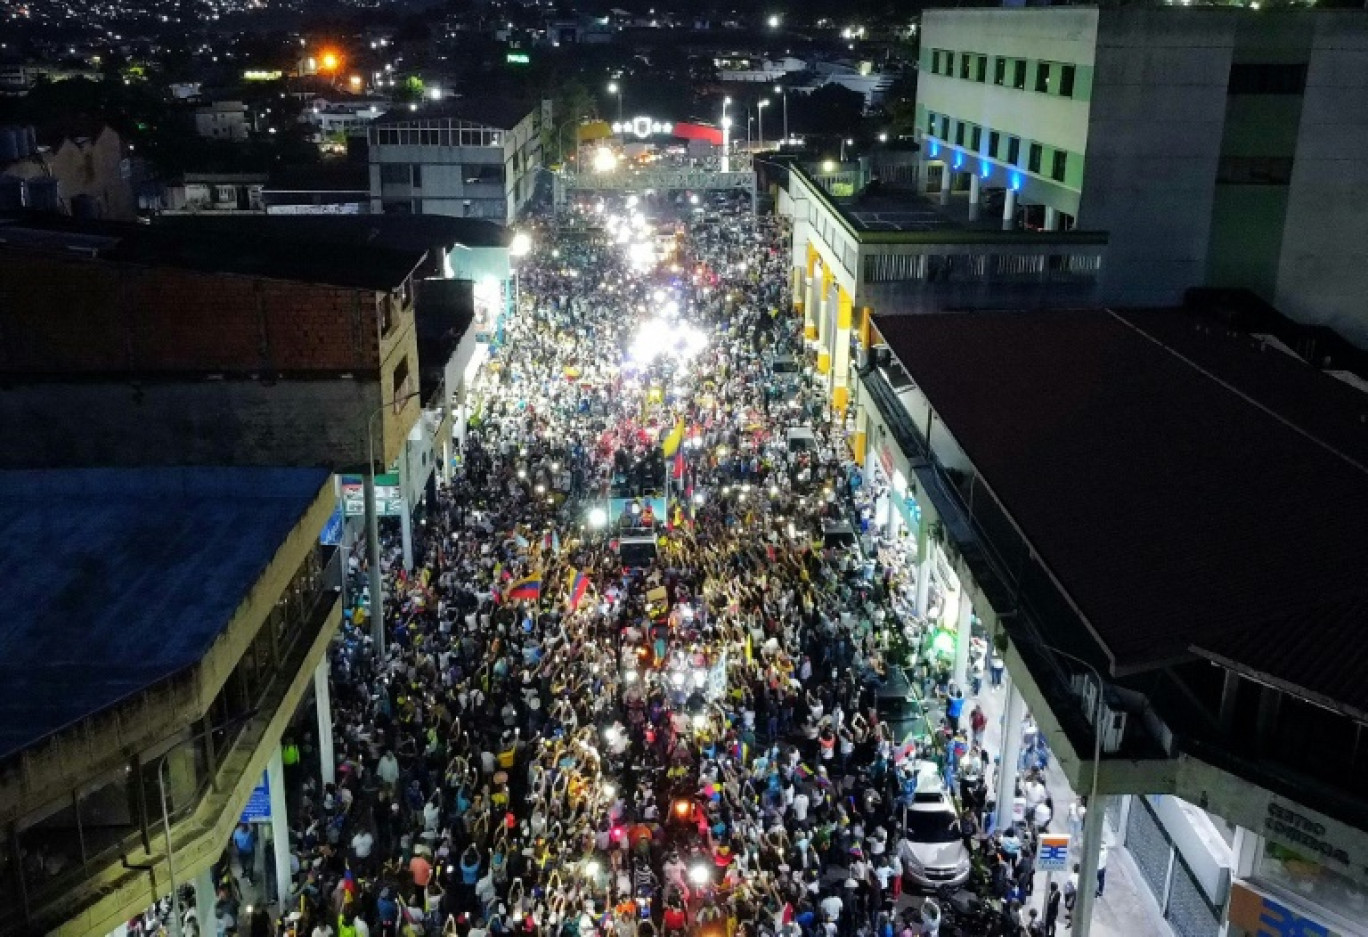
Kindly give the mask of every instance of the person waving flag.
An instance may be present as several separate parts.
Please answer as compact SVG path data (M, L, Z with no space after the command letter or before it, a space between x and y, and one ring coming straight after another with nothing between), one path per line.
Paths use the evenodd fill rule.
M507 601L528 600L536 600L540 598L542 586L542 578L540 573L535 573L512 582L504 594Z

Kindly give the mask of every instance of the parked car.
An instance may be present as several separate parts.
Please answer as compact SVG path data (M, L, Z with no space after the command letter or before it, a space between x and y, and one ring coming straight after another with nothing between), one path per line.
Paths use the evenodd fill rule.
M905 809L908 845L900 850L906 884L915 889L929 891L962 885L969 877L971 870L970 853L964 842L956 806L935 764L931 762L917 762L914 794Z

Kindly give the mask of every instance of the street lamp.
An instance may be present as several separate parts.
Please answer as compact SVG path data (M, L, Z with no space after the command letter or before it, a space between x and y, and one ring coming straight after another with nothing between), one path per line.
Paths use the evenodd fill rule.
M518 258L525 257L531 251L532 245L532 241L530 235L525 232L519 231L514 234L509 245L509 253L511 257Z
M722 145L722 157L720 167L724 173L729 171L730 130L731 120L726 112L732 101L728 95L723 101L721 123L723 136Z
M762 150L764 146L763 127L763 109L771 104L770 99L763 99L758 102L757 108L758 110L758 128L759 146Z
M843 164L846 160L846 146L854 146L854 140L849 138L843 138L841 144L840 159Z
M781 86L776 84L774 88L775 94L780 95L783 103L783 132L784 142L787 143L789 136L789 130L787 110L787 90Z
M367 532L370 573L370 602L369 609L372 637L377 655L383 658L385 650L383 591L379 537L378 506L376 502L376 475L374 455L374 419L388 408L404 404L420 395L418 390L384 403L371 412L367 420L367 472L364 477L367 514Z
M781 18L777 15L770 15L768 18L768 26L772 29L777 29L781 23Z
M621 86L616 82L610 82L607 87L609 93L617 96L618 102L618 122L621 123L623 119L623 91Z

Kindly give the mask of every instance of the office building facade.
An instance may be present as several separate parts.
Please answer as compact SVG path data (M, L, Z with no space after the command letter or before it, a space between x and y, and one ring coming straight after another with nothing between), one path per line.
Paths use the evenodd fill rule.
M447 103L394 112L377 120L368 128L371 213L406 214L432 214L485 219L504 224L514 221L533 194L542 164L542 137L552 118L549 100L527 108L505 104L482 106L472 102Z
M1099 278L1099 299L1115 305L1172 305L1194 286L1248 287L1298 321L1330 326L1360 345L1368 340L1368 311L1360 300L1368 289L1368 269L1357 252L1368 237L1368 217L1358 209L1359 194L1368 182L1368 161L1348 157L1368 141L1368 21L1349 11L1263 11L1243 9L1059 9L928 10L922 32L916 125L924 156L923 187L957 199L1002 198L1012 227L1105 229L1110 235L1107 270Z

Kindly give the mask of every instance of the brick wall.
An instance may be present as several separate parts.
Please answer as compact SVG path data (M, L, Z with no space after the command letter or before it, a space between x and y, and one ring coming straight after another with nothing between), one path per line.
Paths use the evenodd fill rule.
M382 351L377 333L378 310L385 297L372 291L166 268L150 268L0 249L0 366L0 372L35 374L109 372L123 373L194 372L255 373L325 371L377 372ZM396 316L396 329L412 319L411 307Z
M7 444L0 446L0 468L165 465L247 465L322 466L342 471L366 462L366 420L389 396L376 381L336 379L268 382L248 380L147 382L138 387L127 382L31 383L0 389L0 424L6 427ZM416 420L416 404L404 414Z

